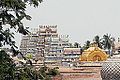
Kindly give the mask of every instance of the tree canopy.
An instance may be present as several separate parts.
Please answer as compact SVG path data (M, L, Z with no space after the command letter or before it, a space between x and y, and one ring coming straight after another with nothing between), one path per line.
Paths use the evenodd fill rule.
M13 41L14 35L15 34L12 30L12 29L17 30L15 31L25 35L30 31L26 30L29 28L27 27L25 27L22 21L23 19L30 20L31 20L31 16L30 16L25 12L28 5L36 7L38 7L38 5L44 0L0 0L0 47L3 47L1 46L8 44L6 45L10 45L14 52L14 49L12 48L16 48L15 43L14 39ZM3 28L6 26L8 26L8 28Z
M43 0L0 0L0 47L3 47L5 45L9 45L11 50L15 57L18 53L22 54L17 50L16 51L17 47L16 44L15 46L16 41L14 41L14 37L15 33L20 33L24 35L27 35L29 31L28 32L28 27L25 27L22 21L24 20L22 19L31 20L31 16L26 13L27 6L29 5L34 7L38 7L39 5ZM0 80L36 80L40 79L40 76L42 76L41 72L36 72L36 70L33 70L32 66L29 66L29 67L25 64L21 63L23 67L19 68L20 67L16 67L16 65L10 56L3 50L1 50L0 53ZM56 75L54 74L56 73L52 72L50 73ZM46 73L45 71L44 69L44 73ZM25 58L24 55L23 57ZM46 79L49 80L51 79ZM7 29L6 27L7 25Z

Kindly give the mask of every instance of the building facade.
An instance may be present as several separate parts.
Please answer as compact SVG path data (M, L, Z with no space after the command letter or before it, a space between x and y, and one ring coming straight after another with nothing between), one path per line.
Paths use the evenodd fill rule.
M20 48L20 50L24 55L28 54L32 54L35 59L44 60L45 63L48 64L53 64L54 62L54 66L56 64L62 63L61 62L63 55L63 51L64 51L63 49L68 47L70 46L69 41L69 36L67 35L60 35L59 37L57 30L57 25L53 26L47 25L40 25L39 28L34 29L33 28L32 33L29 34L22 37Z
M81 54L81 49L79 48L64 48L63 58L62 61L62 65L64 66L71 67L76 65L79 60L79 58Z
M48 55L46 57L46 63L52 65L50 64L55 65L57 66L58 64L59 66L62 64L62 60L63 56L64 48L66 48L70 47L69 38L69 36L67 35L60 35L57 37L51 37L51 43Z
M38 34L35 32L39 29L33 29L35 30L31 30L33 31L27 35L22 36L22 38L20 48L21 53L25 55L28 54L32 54L33 56L33 58L36 54L37 53L38 53L36 46L37 47L38 38Z

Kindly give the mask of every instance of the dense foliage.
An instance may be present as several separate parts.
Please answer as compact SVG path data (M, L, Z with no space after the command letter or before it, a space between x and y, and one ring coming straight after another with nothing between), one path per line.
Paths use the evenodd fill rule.
M26 61L27 59L17 50L17 46L15 44L14 38L14 34L18 32L19 33L24 34L22 35L27 35L29 31L27 30L28 28L23 25L23 19L30 20L31 20L31 15L30 17L27 13L26 15L26 9L28 5L35 7L38 7L42 0L0 0L0 45L1 49L4 45L9 45L11 50L13 54L14 53L12 56L16 56L19 52ZM16 65L8 53L7 54L4 50L0 50L0 80L36 80L41 79L45 80L49 80L51 79L50 75L48 79L46 79L49 72L46 73L45 69L41 68L40 71L36 71L33 67L31 62L29 59L28 61L31 65L29 66L21 62L22 67L16 66ZM50 74L54 76L56 75L55 70L50 69ZM41 74L41 69L43 70ZM44 75L45 73L47 75ZM44 79L43 77L44 76Z
M25 35L28 33L28 27L25 28L22 22L23 19L30 20L31 20L31 17L25 12L26 10L27 5L34 5L32 6L37 7L39 4L40 2L41 4L42 0L0 0L0 45L1 47L6 44L11 46L11 48L16 48L15 43L14 39L13 41L14 35L15 34L13 30L13 29L17 32L21 33ZM8 26L7 27L7 28L4 27Z
M15 65L9 55L3 50L1 50L0 53L0 80L7 80L14 79L15 73Z

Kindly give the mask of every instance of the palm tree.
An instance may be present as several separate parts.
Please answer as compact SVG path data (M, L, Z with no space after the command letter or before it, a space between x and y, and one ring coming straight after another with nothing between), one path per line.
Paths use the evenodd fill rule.
M97 34L97 37L96 35L94 39L95 43L96 45L97 43L98 47L102 48L101 40L99 36Z
M73 44L71 43L69 45L71 49L73 46Z
M111 35L107 34L105 35L103 35L102 44L103 44L103 48L106 50L108 50L108 52L111 56L111 52L110 52L112 49L112 45L113 43Z
M89 48L90 46L90 42L91 41L87 40L84 45L83 48L83 50L85 50Z
M79 43L77 42L75 42L74 45L75 48L80 48L81 47Z

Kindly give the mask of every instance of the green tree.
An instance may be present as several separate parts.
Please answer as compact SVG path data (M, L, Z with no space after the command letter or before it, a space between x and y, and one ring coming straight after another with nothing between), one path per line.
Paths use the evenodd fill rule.
M79 43L77 42L75 42L74 45L75 48L80 48L81 47Z
M91 41L87 40L84 45L83 48L83 50L85 50L89 48L90 46L90 42Z
M31 20L31 16L27 15L25 11L26 11L26 7L29 5L31 6L38 7L38 5L44 0L0 0L0 47L3 47L5 45L9 45L11 49L12 52L14 53L13 56L16 56L19 52L26 61L26 59L22 54L22 53L17 50L16 51L17 47L15 44L14 37L15 33L20 33L24 35L26 35L30 32L26 29L28 29L28 27L25 27L22 21L24 20L22 19ZM21 67L19 66L18 68L12 59L3 49L1 52L0 50L0 80L36 80L40 79L40 76L38 75L44 76L44 75L37 72L32 66L33 65L28 66L28 65L21 62ZM46 76L44 77L48 80L51 80ZM45 70L42 72L46 74L47 73ZM32 64L30 60L29 59L29 63ZM42 69L41 67L40 71Z
M17 32L21 33L25 35L28 33L27 27L25 28L22 22L23 19L30 20L31 20L31 17L25 12L26 10L27 5L34 5L32 6L37 7L39 4L40 2L41 4L42 0L0 0L0 47L1 47L6 44L11 46L11 48L17 48L15 45L15 41L13 40L15 32L11 30L13 30L13 29ZM2 28L6 26L7 26L7 28ZM14 49L13 50L14 52Z
M18 68L16 72L16 74L14 80L38 80L39 79L38 72L30 67L25 66L22 68Z
M26 56L27 59L33 59L33 55L31 53L27 53Z
M110 55L111 55L110 52L111 54L110 50L112 49L112 45L113 43L112 38L110 34L105 34L104 36L103 34L102 45L103 43L103 48L106 50L108 50Z
M22 67L18 66L20 67L18 67L17 68L14 62L7 53L3 50L1 50L0 53L0 80L38 80L39 76L38 78L36 70L33 70L30 65L29 67L25 65L22 65Z
M71 43L69 45L71 49L73 46L73 44Z
M52 68L53 69L46 67L41 67L39 71L39 78L42 80L52 80L52 76L53 77L60 74L57 69L58 69L58 67Z
M97 43L98 47L102 48L102 45L100 37L98 35L94 37L94 41L96 45Z
M5 45L9 45L11 49L11 50L14 54L12 55L15 56L19 53L21 54L17 49L16 51L17 47L15 44L14 37L15 33L20 33L24 35L27 35L29 31L27 29L29 28L24 26L22 21L24 20L22 19L31 20L31 17L27 14L26 13L26 8L28 5L36 7L43 1L41 0L0 0L0 47L3 47ZM32 77L36 77L31 75L37 74L32 70L32 72L30 68L28 71L28 67L25 64L21 66L25 66L22 68L18 68L14 63L12 59L4 50L0 51L0 80L15 80L13 79L18 80L39 80ZM22 55L24 58L24 59L26 58Z
M1 50L0 53L0 80L11 80L12 79L13 80L15 76L15 65L9 55L3 50Z

